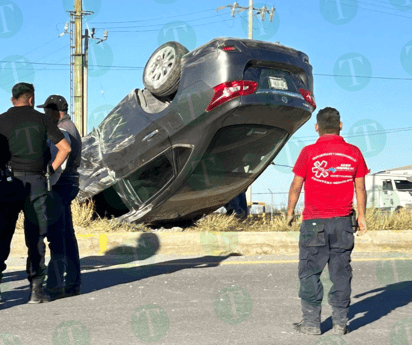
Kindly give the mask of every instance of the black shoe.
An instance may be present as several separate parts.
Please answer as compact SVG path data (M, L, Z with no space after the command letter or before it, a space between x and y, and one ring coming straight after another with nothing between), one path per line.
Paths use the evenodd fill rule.
M49 295L50 299L50 301L53 301L66 297L65 293L64 292L58 293L52 293L48 291L45 292Z
M333 326L332 333L335 335L344 335L350 332L347 326L346 325L342 325L334 324Z
M65 290L65 297L69 297L76 296L81 294L80 286L73 286Z
M296 332L311 335L321 335L321 329L316 327L312 327L303 325L302 321L299 323L294 323L293 325L294 329Z
M31 287L31 291L28 303L30 304L34 304L45 303L50 301L50 297L48 293L44 290L41 283L33 282L32 281Z

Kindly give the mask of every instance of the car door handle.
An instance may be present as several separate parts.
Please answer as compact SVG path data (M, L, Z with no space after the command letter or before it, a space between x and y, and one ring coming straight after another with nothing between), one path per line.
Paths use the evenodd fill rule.
M157 128L156 130L144 137L142 141L146 141L149 140L159 133L159 131Z

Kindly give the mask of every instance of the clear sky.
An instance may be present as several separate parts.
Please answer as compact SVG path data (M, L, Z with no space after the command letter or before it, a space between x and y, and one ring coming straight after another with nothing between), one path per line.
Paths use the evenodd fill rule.
M411 110L412 68L412 0L293 0L287 1L255 0L255 7L276 7L274 22L255 20L254 38L283 44L305 52L308 56L313 67L317 110L330 106L339 109L344 125L342 134L350 142L360 147L372 172L411 164L412 136ZM247 37L247 11L231 17L229 8L216 12L217 7L230 4L227 0L134 0L83 0L83 8L96 14L86 17L83 27L96 28L96 37L102 38L105 29L110 30L107 42L96 45L97 40L90 41L89 108L89 131L100 123L108 112L131 90L142 87L142 70L151 54L159 45L167 41L178 40L190 50L216 37ZM69 50L69 34L58 38L69 18L65 11L73 10L74 0L42 1L0 0L0 112L6 111L10 105L11 88L17 82L25 81L35 83L37 101L39 105L51 94L63 94L69 102L70 95ZM256 193L284 193L274 195L275 204L285 204L287 191L293 176L290 168L270 166L253 185L253 201L270 201L270 195ZM315 142L315 112L311 119L295 135L274 161L278 164L293 165L302 146ZM238 0L240 6L248 6L248 0Z

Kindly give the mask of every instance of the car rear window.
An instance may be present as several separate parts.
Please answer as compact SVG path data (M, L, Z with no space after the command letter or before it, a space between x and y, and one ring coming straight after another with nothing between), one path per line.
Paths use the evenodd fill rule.
M250 174L259 173L266 163L274 158L281 148L288 137L288 133L281 129L269 126L255 125L237 125L225 127L218 131L207 150L205 154L206 157L216 157L216 161L222 162L222 165L216 165L216 169L220 170L223 169L223 173L229 173ZM202 166L200 164L197 169L199 174L203 174ZM208 172L213 174L213 164ZM221 175L222 171L216 171L216 173Z

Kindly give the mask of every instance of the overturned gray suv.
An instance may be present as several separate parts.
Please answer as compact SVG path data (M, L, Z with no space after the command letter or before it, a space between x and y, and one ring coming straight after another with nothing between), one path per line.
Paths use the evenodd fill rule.
M103 215L116 217L121 221L154 223L196 219L217 209L227 203L254 182L273 160L288 140L310 117L316 106L314 99L312 68L306 54L283 45L254 40L227 38L217 38L190 52L178 42L168 42L158 48L148 60L143 75L144 88L131 91L83 141L82 162L80 169L80 202L90 198L94 200L97 212Z

